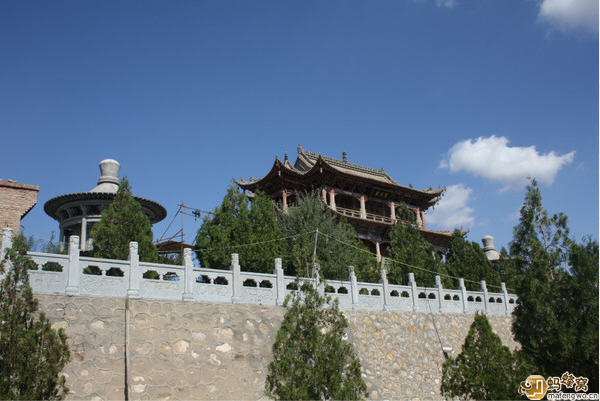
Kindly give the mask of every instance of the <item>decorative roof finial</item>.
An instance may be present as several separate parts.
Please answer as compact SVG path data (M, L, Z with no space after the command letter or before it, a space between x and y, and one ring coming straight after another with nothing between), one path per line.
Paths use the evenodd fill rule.
M342 160L345 162L349 161L347 159L347 153L344 151L342 154Z
M302 145L300 143L297 148L298 155L299 154L303 151Z
M95 192L116 193L120 182L118 176L120 168L120 164L116 160L112 159L103 159L99 164L101 175L97 182L97 186L89 192Z
M288 161L288 155L286 151L284 154L284 161Z

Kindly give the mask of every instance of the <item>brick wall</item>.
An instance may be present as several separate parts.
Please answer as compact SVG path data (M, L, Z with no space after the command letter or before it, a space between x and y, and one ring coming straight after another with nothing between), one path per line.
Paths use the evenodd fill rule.
M23 184L10 180L8 181L0 180L0 227L12 227L13 233L18 234L20 229L20 220L36 205L39 186Z

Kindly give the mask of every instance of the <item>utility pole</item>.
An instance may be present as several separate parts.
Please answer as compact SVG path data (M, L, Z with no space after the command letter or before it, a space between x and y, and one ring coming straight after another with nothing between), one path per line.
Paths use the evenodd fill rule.
M315 273L317 273L316 264L316 257L318 238L318 234L319 232L318 227L315 232L315 237L313 254L313 258L312 262L313 268L313 275L312 273L313 278L317 278L315 276ZM308 271L307 274L308 276Z

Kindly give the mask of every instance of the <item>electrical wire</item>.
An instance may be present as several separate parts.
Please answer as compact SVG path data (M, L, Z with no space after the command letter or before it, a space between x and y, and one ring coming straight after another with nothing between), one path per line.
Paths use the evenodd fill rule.
M312 234L318 231L317 229L313 230L283 237L257 242L237 245L233 245L225 247L197 248L199 247L192 248L193 251L205 252L217 249L222 250L229 249L233 249L259 245L285 240L298 237L302 235L307 235ZM392 258L388 258L389 260L410 268L456 280L461 279L461 278L444 273L438 272L421 267L409 264ZM376 254L368 250L359 247L353 244L341 240L319 230L318 235L323 235L342 244L368 254L372 256L376 256ZM481 283L476 281L462 278L466 282L473 283L478 285ZM491 284L487 284L488 287L499 288L503 287ZM159 253L173 253L168 251L159 251ZM506 288L512 292L514 290Z
M231 249L250 246L260 245L264 244L298 237L302 235L313 234L318 230L314 230L312 231L304 232L288 236L258 242L245 244L226 246L228 247L223 247L201 248L192 248L193 251L207 251L217 249Z
M442 276L453 279L460 279L460 277L457 277L443 273L431 270L421 267L409 264L392 258L387 258L394 262L398 263L402 265L432 274ZM339 240L339 239L324 233L320 232L319 235L324 235L340 243L371 255L375 256L377 255L368 250L363 249L352 244ZM480 284L479 282L472 280L461 278L466 282ZM485 284L490 287L501 288L501 286L493 285L491 284L489 285Z

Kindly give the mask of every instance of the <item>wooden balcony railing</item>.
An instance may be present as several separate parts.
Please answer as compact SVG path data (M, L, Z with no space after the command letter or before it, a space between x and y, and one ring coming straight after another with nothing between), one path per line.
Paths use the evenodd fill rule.
M342 215L349 217L358 218L362 218L360 210L350 209L340 207L336 207L336 212ZM383 223L390 224L394 223L390 217L384 216L371 213L366 213L366 220Z

